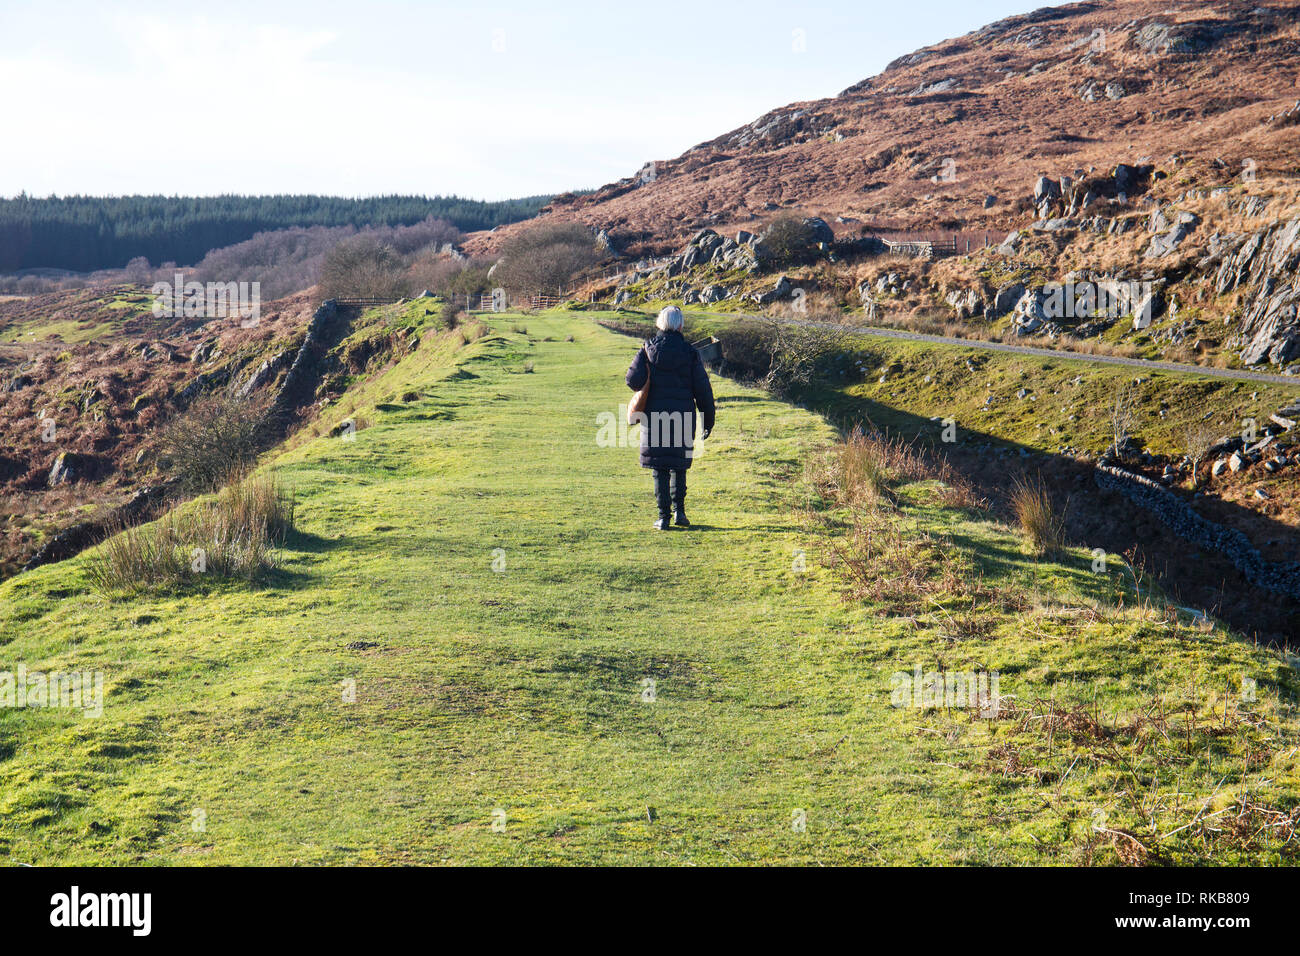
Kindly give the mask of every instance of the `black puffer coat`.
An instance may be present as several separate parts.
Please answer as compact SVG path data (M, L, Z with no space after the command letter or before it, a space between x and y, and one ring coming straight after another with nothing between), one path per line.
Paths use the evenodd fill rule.
M646 342L627 372L626 383L633 391L640 390L645 384L648 370L650 375L650 391L646 408L647 421L641 427L640 463L643 467L683 469L690 467L695 438L695 411L702 417L703 432L712 431L715 419L715 403L709 378L699 353L678 331L667 331Z

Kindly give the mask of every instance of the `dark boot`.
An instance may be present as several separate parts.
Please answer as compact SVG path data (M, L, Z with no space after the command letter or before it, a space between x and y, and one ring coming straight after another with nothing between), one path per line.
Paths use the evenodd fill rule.
M686 472L683 468L673 472L673 483L672 494L675 516L674 523L681 527L689 527L690 523L685 514L684 507L684 501L686 493Z
M659 517L654 526L656 530L666 530L670 527L672 498L671 484L671 469L655 468L654 472L655 488Z

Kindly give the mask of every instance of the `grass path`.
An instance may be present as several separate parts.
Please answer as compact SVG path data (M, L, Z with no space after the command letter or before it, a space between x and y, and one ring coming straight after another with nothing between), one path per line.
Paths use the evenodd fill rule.
M1126 620L1098 629L1086 648L1076 624L998 622L995 639L953 650L911 620L844 603L796 514L796 481L808 451L833 437L820 418L720 379L718 429L690 474L692 531L654 534L651 486L632 449L599 446L597 416L627 399L622 377L636 344L574 317L496 319L493 334L458 351L432 342L365 388L374 424L349 440L319 437L282 454L273 465L298 492L300 529L271 585L108 602L84 589L86 555L0 584L0 669L103 669L107 688L102 719L51 710L0 710L0 853L18 862L301 863L448 863L1060 862L1114 780L1079 771L1068 812L1049 807L1029 780L972 770L995 728L969 730L966 717L932 720L889 706L889 675L917 664L992 667L1041 682L1044 661L1068 682L1113 674L1101 698L1128 701L1169 677L1215 687L1250 668L1266 681L1275 663L1215 634L1209 647ZM1082 560L1043 571L1008 531L977 521L958 528L997 573L1079 596L1092 587ZM917 504L910 521L953 520ZM795 550L808 548L807 573L794 572ZM791 826L796 809L806 812L806 830Z

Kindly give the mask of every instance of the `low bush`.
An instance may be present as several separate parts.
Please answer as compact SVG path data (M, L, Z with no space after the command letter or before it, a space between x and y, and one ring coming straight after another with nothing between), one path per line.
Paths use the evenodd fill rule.
M220 391L199 398L183 412L172 419L164 429L159 442L159 457L189 493L201 493L213 490L241 477L253 464L266 439L270 404L265 397L239 397Z

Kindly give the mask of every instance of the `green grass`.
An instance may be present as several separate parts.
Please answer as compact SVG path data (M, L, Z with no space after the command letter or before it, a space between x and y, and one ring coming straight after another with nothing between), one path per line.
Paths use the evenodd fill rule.
M846 546L845 513L815 496L802 478L806 460L836 436L820 417L718 378L719 427L690 474L693 530L654 534L651 486L632 449L597 446L598 414L617 413L635 344L576 315L492 316L493 334L462 346L458 335L426 335L418 350L339 401L267 465L297 494L297 526L270 581L107 601L88 588L90 554L0 583L0 670L103 670L106 694L99 720L56 709L0 709L0 857L37 864L78 863L1066 863L1119 859L1124 840L1095 829L1097 820L1154 844L1153 858L1183 861L1290 858L1285 850L1230 842L1190 823L1202 805L1220 816L1241 799L1289 810L1299 795L1294 671L1281 656L1114 601L1126 592L1118 565L1095 575L1085 553L1037 562L1020 534L979 514L939 505L934 481L900 481L880 517L919 541L931 535L967 570L962 584L903 614L846 594L832 555ZM1087 704L1120 725L1156 703L1197 721L1186 740L1117 736L1120 760L1044 721L976 720L967 712L890 707L891 676L920 667L999 669L1008 707ZM1021 608L965 592L979 584L1026 596ZM352 441L325 436L351 414L371 421ZM1257 680L1257 701L1241 702L1242 679ZM968 612L978 617L978 637L956 626ZM806 812L806 831L791 827L795 810Z
M1129 384L1136 390L1138 418L1134 434L1153 454L1184 455L1187 427L1209 420L1224 437L1241 433L1244 419L1253 418L1261 430L1273 411L1296 400L1298 387L1221 379L1204 375L1108 365L1068 358L1027 356L962 346L908 341L865 335L850 339L854 348L832 367L826 367L802 397L804 403L843 419L866 416L875 424L907 435L938 434L939 427L928 420L953 418L964 441L991 441L1016 444L1055 454L1065 447L1097 455L1113 441L1109 417L1117 391ZM737 319L706 312L687 312L692 337L715 334L737 324ZM653 319L628 313L592 313L592 317L643 327L651 335Z

